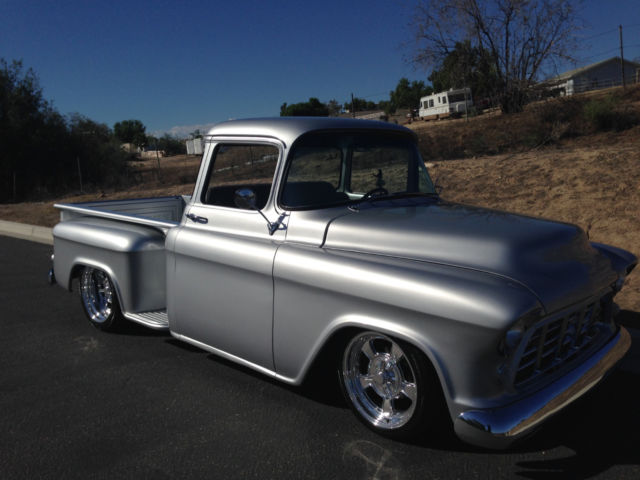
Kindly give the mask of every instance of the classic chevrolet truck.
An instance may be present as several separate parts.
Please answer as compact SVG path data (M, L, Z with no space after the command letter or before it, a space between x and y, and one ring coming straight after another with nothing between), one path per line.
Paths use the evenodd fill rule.
M343 393L358 418L375 431L396 438L427 434L444 410L459 438L474 444L501 449L535 430L542 422L594 386L630 348L630 335L616 324L613 298L638 260L630 252L590 241L581 229L573 225L447 202L437 195L418 150L416 137L409 129L385 123L343 119L281 118L229 121L210 130L193 196L56 205L61 211L61 221L54 229L54 260L50 278L69 290L77 278L82 306L92 324L109 331L128 319L155 329L168 329L174 337L290 384L299 385L313 366L336 370Z

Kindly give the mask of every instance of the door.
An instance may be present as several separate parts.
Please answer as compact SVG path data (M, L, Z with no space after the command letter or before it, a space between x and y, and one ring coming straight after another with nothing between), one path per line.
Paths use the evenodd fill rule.
M272 270L275 253L284 236L283 228L270 235L267 221L258 211L242 209L234 205L235 190L250 188L255 194L257 207L272 222L278 219L271 200L271 187L282 148L280 144L234 140L212 144L210 164L202 166L207 175L196 189L196 195L172 247L173 255L168 268L169 315L174 332L260 367L270 370L274 370L272 349L273 289Z

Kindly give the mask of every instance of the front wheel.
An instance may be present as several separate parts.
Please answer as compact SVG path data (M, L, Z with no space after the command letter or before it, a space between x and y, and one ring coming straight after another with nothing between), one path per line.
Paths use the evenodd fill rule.
M439 387L435 373L424 356L415 347L377 332L361 332L350 341L345 348L339 372L342 390L353 411L371 429L386 436L401 439L413 438L418 432L426 430L431 424L438 412Z
M90 267L84 267L79 278L79 288L82 306L90 322L96 327L102 330L109 331L116 329L118 325L122 322L122 316L114 286L107 273L102 270Z

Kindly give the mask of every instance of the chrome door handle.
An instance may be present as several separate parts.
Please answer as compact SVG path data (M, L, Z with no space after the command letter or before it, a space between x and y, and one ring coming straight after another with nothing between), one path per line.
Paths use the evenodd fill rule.
M204 217L198 216L194 214L191 213L186 215L186 217L196 223L206 224L208 223L208 219Z

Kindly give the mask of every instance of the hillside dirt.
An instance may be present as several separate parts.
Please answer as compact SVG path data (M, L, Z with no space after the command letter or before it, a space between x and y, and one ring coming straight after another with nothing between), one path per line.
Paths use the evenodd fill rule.
M519 128L518 117L494 115L475 117L467 123L464 119L438 122L415 122L407 127L414 129L420 138L421 149L432 177L442 189L441 196L447 200L548 218L577 224L587 231L591 240L611 244L640 255L640 125L618 132L605 132L544 142L518 143L516 147L509 147L509 135L515 135ZM86 201L191 194L200 163L200 157L179 156L160 159L160 170L156 159L137 162L133 165L137 185L122 191L99 191L91 193L70 195L53 201L0 205L0 219L51 227L58 221L59 215L52 203L69 203ZM640 267L628 277L624 288L616 299L621 308L638 312L640 308ZM445 150L450 153L460 151L463 158L442 159L444 150L431 151L435 138L439 144L447 134L458 150ZM464 151L465 141L460 138L466 135L467 141L485 141L481 150L496 150L496 154L472 156L468 151ZM639 109L638 94L634 94L633 107ZM524 112L520 125L531 120Z

